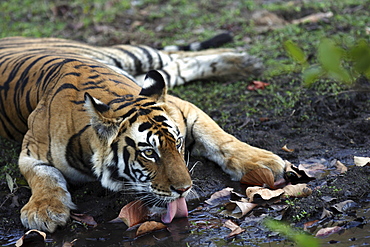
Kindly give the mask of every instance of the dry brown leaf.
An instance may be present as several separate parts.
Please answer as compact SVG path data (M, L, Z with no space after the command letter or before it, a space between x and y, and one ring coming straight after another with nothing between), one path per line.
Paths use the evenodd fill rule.
M304 223L304 231L306 231L310 228L311 228L316 225L318 225L316 224L320 221L318 220L315 220L311 221Z
M354 156L354 162L356 166L365 166L370 165L370 157L362 157Z
M312 190L306 186L308 185L306 184L297 184L293 185L288 185L281 189L285 190L284 191L284 195L286 196L293 197L306 197L312 194Z
M286 160L285 161L286 168L285 169L284 177L286 181L291 183L294 184L301 183L305 183L314 180L315 178L310 175L307 174L306 171L301 170L299 169L290 162Z
M284 145L281 149L287 152L294 152L294 149L290 149L286 146L288 145Z
M318 231L315 236L318 237L323 238L327 237L332 234L337 233L343 230L345 228L343 228L339 226L335 226L333 227L323 228Z
M97 225L97 223L92 216L85 214L83 214L71 213L70 217L75 220L82 223L87 225L89 226L96 227Z
M259 81L254 81L250 83L247 87L248 90L253 91L260 89L262 90L265 89L266 85L267 86L271 84Z
M162 223L154 221L147 221L140 225L136 232L136 237L138 237L151 232L164 229L168 227Z
M145 206L143 202L139 200L137 200L129 203L122 208L118 217L123 221L124 221L127 226L130 227L143 222L147 219L149 213L149 209Z
M245 231L245 229L243 229L239 226L230 220L228 220L224 223L224 227L230 228L231 232L227 237L228 238L235 236Z
M317 162L309 164L300 164L298 167L299 170L305 172L305 175L306 173L308 177L313 178L321 178L327 175L328 171L326 166L324 164Z
M249 199L249 202L258 203L258 204L263 203L268 203L275 200L280 199L280 197L284 192L284 190L283 189L271 190L266 188L260 187L250 187L246 189L246 194Z
M339 173L343 173L347 172L348 168L341 162L340 161L336 161L335 165L337 169L336 169Z
M16 247L27 246L45 246L46 233L38 230L29 230L19 239L17 241L15 245Z
M274 188L274 176L271 170L267 168L258 168L247 173L243 176L240 182L245 184L262 186L265 184L270 188Z
M233 191L233 188L228 188L230 187L226 188L225 188L220 191L218 191L211 195L211 197L207 200L205 202L210 205L213 206L217 206L225 203L229 201L231 196L231 192Z
M232 201L224 207L227 208L220 213L223 215L228 216L239 219L248 213L254 208L259 205L257 204L248 202L247 200L243 199L240 201Z

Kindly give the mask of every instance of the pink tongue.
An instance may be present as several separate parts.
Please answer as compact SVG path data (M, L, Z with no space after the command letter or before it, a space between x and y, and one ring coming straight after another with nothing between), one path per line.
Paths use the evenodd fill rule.
M166 214L161 217L162 222L165 223L171 223L173 219L174 218L187 217L188 215L188 211L186 202L184 197L181 197L172 202L170 202L167 206L167 210Z

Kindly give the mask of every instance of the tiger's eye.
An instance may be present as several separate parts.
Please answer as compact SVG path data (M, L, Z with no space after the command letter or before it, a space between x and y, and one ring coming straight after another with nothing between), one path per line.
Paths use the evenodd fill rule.
M182 138L178 138L176 141L176 146L179 147L182 143Z
M152 153L155 152L151 149L146 149L145 151L144 149L144 153L146 156L150 156L154 154Z

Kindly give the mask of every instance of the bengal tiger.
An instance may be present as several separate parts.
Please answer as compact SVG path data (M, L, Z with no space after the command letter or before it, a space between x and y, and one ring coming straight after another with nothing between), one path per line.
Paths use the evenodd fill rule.
M52 232L59 226L64 226L70 217L70 211L76 207L67 188L67 182L72 183L99 180L102 186L114 191L134 189L140 198L150 206L154 212L160 213L164 222L169 223L173 217L174 204L187 215L185 199L192 187L192 181L184 159L185 148L192 154L200 155L216 163L235 180L239 180L246 172L263 167L269 168L277 179L282 177L285 165L280 157L268 151L251 146L226 133L207 115L193 104L167 94L167 88L193 80L252 72L261 68L258 60L246 54L224 49L215 49L193 52L167 52L140 45L118 45L110 47L97 47L74 41L52 38L33 38L14 37L0 39L0 136L22 142L21 152L19 158L19 168L32 190L32 195L21 211L21 221L25 227Z

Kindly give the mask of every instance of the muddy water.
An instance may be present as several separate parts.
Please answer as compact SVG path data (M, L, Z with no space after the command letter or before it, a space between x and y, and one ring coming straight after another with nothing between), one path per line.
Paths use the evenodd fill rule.
M152 233L146 235L135 239L135 235L136 229L129 229L123 224L116 224L108 223L100 224L95 228L86 228L78 226L73 230L61 230L47 237L47 246L62 246L63 242L68 242L77 239L75 246L145 246L250 246L286 246L293 243L275 233L270 231L263 226L263 221L264 215L247 217L239 223L246 231L234 238L228 239L227 236L230 232L230 230L222 226L225 219L219 216L216 212L202 207L198 201L189 203L191 209L189 218L175 219L172 223L168 225L168 230L164 230ZM320 241L324 247L329 244L340 247L370 245L370 225L366 224L360 227L355 227L345 230L339 234L334 234ZM23 235L23 231L19 230L15 230L7 233L0 232L0 245L5 246L14 246L15 242ZM357 216L365 219L364 223L370 219L370 206L365 207L357 210Z

